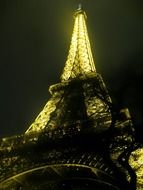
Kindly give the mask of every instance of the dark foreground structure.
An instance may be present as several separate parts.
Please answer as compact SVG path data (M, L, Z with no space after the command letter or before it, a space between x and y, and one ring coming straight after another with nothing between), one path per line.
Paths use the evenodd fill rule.
M61 77L60 83L54 85L49 88L51 94L51 98L47 103L32 125L28 129L23 135L1 139L0 146L0 189L9 190L64 190L136 190L136 173L138 177L138 189L142 189L142 172L133 172L142 167L140 162L143 160L142 155L142 148L134 152L134 130L128 108L119 110L112 102L101 76L96 70L90 46L86 25L86 13L79 8L74 15L75 23L69 53L65 67Z

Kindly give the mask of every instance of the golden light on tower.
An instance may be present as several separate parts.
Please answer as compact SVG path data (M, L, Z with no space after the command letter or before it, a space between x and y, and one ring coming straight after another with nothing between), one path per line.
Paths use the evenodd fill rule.
M139 190L143 189L143 150L141 147L136 150L137 146L135 140L133 124L129 112L127 108L119 110L111 100L101 75L96 72L86 26L86 15L80 5L74 16L75 22L69 52L64 70L62 74L60 83L50 86L49 90L52 96L31 126L27 129L26 133L8 138L0 139L0 153L1 157L0 168L0 189L29 189L59 189L59 187L66 189L81 189L88 185L86 189L93 189L93 184L96 189L102 189ZM136 185L136 174L137 176L137 188Z
M75 21L74 22L74 27L69 52L65 66L63 72L61 76L61 81L63 82L68 81L72 79L77 78L82 76L87 77L93 73L95 74L96 72L95 66L93 58L89 39L86 24L86 19L87 17L85 12L81 10L81 5L79 5L79 9L75 12L74 17ZM56 108L55 104L58 102L60 97L54 98L56 97L52 96L45 106L36 119L31 125L26 132L27 133L31 132L29 133L37 132L45 128L50 119L50 115ZM54 126L54 125L55 124L51 125ZM52 131L52 126L51 129Z
M129 160L129 163L134 171L136 172L137 178L137 190L142 190L143 188L143 148L140 148L138 149L133 152L132 153Z
M86 23L86 19L87 17L84 11L81 10L81 6L78 7L80 8L76 11L75 16L75 21L70 48L68 56L64 70L62 75L61 78L62 81L70 80L70 79L78 77L82 75L87 75L92 72L96 72L95 66L93 58L90 44L87 30Z

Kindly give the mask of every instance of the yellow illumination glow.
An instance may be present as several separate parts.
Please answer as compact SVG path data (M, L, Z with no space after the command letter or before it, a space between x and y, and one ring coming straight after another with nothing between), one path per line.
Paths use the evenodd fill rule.
M132 153L129 160L129 163L135 172L137 176L137 190L142 190L143 188L143 148L139 148L141 149L138 149L133 152Z
M94 63L92 54L89 40L87 31L85 17L85 13L82 11L80 11L76 13L75 17L75 21L73 33L72 37L71 42L69 53L66 63L63 73L61 77L61 80L64 81L81 76L81 75L85 76L92 72L96 72L95 65Z
M31 125L26 132L26 133L30 133L39 131L45 128L46 125L50 119L50 115L54 110L55 112L56 107L55 105L59 100L59 98L51 98L47 103L43 109L32 124Z
M75 15L75 21L73 33L70 48L68 57L66 63L61 79L62 82L81 76L85 76L93 72L95 73L96 71L93 59L89 40L86 25L86 20L85 22L86 17L85 13L82 11L77 11ZM31 125L26 132L27 133L32 133L38 131L43 130L47 124L50 120L51 113L55 111L57 102L61 100L58 94L56 97L52 97L47 103L43 109L35 120ZM54 124L51 125L54 127ZM52 128L53 127L49 128L52 129Z

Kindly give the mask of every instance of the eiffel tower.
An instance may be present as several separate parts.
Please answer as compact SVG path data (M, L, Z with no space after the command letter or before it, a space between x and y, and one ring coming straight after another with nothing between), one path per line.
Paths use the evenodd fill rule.
M4 138L0 140L0 189L9 190L46 190L77 190L81 189L86 190L94 189L99 190L127 190L136 189L136 175L129 164L129 160L131 165L135 166L135 156L140 153L136 152L131 155L134 139L134 130L128 109L119 109L113 104L100 74L96 70L94 60L92 54L86 24L87 17L85 12L80 8L74 12L74 27L68 57L59 83L54 85L50 86L49 90L51 94L51 97L41 112L25 133L21 135Z

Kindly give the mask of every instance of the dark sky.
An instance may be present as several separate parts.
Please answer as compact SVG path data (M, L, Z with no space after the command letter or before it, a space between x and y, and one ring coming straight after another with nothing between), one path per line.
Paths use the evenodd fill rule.
M39 113L49 98L48 86L59 81L59 77L65 64L70 42L73 26L73 13L77 6L78 1L74 0L6 0L0 2L0 88L0 124L1 122L0 133L1 137L17 134L24 132ZM88 30L94 57L96 61L96 67L98 72L102 75L110 94L114 101L122 107L129 107L140 139L143 132L143 72L143 0L85 0L84 5L88 18Z

